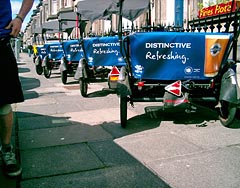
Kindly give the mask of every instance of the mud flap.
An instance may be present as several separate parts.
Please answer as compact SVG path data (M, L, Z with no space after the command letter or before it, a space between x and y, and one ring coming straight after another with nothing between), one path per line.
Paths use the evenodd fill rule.
M61 58L60 67L59 68L61 72L66 71L67 71L67 63L66 65L67 62L65 58L63 58L65 57Z
M225 72L222 78L221 85L219 100L219 101L224 100L222 101L226 101L230 103L236 104L240 103L240 90L237 81L236 74L234 70L230 68L231 69L227 69L229 70Z
M85 69L87 65L87 61L83 58L81 59L80 59L77 69L75 73L74 78L76 80L78 80L83 77L83 76L83 72ZM87 76L87 74L88 73L84 74L85 75Z
M131 95L132 93L130 87L129 79L126 69L126 67L121 67L119 77L117 82L116 91L117 95L122 96L120 97L125 97Z
M187 94L183 94L183 95L179 97L172 94L168 92L165 92L163 99L164 107L164 109L167 109L175 107L182 105L184 105L189 106L190 104L190 102L189 102Z

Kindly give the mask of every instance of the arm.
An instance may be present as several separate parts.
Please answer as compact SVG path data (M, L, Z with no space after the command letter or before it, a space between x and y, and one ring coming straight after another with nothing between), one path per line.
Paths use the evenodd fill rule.
M12 29L12 32L10 34L11 36L16 37L17 37L21 29L23 20L24 20L26 16L29 12L31 9L33 5L34 0L23 0L22 5L18 14L17 13L17 17L12 20L6 28L7 29Z

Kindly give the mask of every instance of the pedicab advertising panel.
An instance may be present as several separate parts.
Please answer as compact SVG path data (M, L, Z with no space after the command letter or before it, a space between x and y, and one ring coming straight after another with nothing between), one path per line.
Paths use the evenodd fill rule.
M131 56L131 65L133 74L135 78L140 79L168 80L191 79L205 80L216 75L220 68L220 64L226 57L224 56L227 47L229 47L229 40L233 38L231 34L222 34L189 33L187 34L183 33L165 32L160 33L154 32L150 32L148 33L136 33L130 36L129 37L131 48L130 52ZM139 53L139 49L141 49L141 53Z
M85 38L84 41L84 47L89 50L87 50L86 53L86 57L90 66L121 66L125 65L125 63L120 52L120 44L117 36L112 36L110 37L99 37Z

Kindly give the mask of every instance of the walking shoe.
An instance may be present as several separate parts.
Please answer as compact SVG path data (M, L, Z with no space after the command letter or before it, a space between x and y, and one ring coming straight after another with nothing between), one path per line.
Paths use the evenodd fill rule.
M13 147L12 146L8 148L7 147L6 152L1 146L0 151L1 156L3 163L3 170L5 174L11 177L15 177L20 175L22 171L22 170L16 159L15 155L13 151Z

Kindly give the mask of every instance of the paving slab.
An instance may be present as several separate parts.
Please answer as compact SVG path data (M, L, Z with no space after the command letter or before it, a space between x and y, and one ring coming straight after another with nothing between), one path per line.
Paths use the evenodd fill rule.
M200 147L190 142L170 133L163 131L165 132L159 132L159 130L156 134L156 130L152 130L146 132L150 132L149 133L143 134L136 134L119 138L114 140L114 141L127 151L137 159L145 164L152 161L157 160L176 157L179 156L186 155L190 153L197 153L202 151L203 149ZM154 134L150 134L151 131Z
M19 145L21 150L31 149L36 148L53 146L77 143L89 141L100 140L112 139L112 136L107 132L100 126L94 126L94 127L84 124L77 124L75 125L71 125L49 128L39 129L29 130L19 131Z
M75 173L80 171L91 170L100 168L104 168L104 165L90 149L87 144L81 143L83 144L77 144L60 146L41 148L21 151L21 160L23 171L22 176L22 180L27 179L43 177L52 176L62 174Z
M130 164L127 165L117 166L109 168L100 169L89 171L76 173L57 176L48 177L44 178L33 179L21 181L21 188L28 188L32 187L37 188L80 188L171 188L167 184L150 172L145 168L142 165Z
M65 115L63 114L57 114L50 116L39 115L35 114L34 116L24 117L18 117L19 131L28 130L41 129L46 128L50 128L64 126L70 125L74 124L69 120L69 117L65 117Z
M149 168L154 170L160 177L164 177L164 179L171 187L178 188L208 188L236 188L240 187L240 180L239 176L240 172L240 157L236 157L240 155L240 145L235 146L206 151L200 153L172 158L169 158L165 160L159 160L153 161L147 164Z
M85 124L93 125L100 124L104 122L119 122L120 118L120 112L119 108L106 108L102 109L90 110L86 111L76 112L65 113L66 115L66 116L70 117L69 120L77 122L87 123ZM128 112L128 116L131 117L136 116L137 114L133 112L129 111Z

